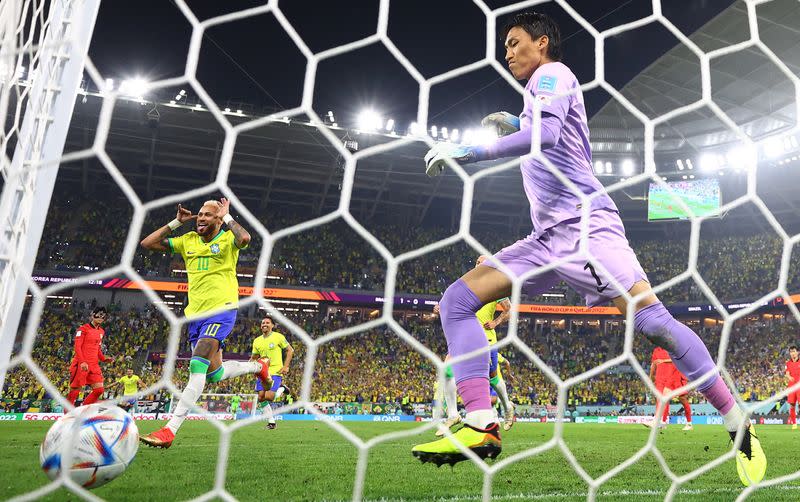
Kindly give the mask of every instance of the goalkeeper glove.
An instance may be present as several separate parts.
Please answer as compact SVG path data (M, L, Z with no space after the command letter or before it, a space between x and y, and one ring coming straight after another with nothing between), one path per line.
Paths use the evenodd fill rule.
M460 164L467 164L477 162L481 153L479 147L470 147L445 143L438 143L428 151L424 158L426 165L426 174L430 177L435 177L442 173L445 167L447 157Z
M511 134L520 130L520 121L518 117L508 112L503 111L490 114L483 118L481 122L482 126L494 129L499 137L502 137Z

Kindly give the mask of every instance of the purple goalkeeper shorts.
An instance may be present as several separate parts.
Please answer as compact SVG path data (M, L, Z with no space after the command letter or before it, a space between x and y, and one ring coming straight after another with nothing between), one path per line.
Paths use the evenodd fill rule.
M638 281L648 279L627 240L622 222L617 211L597 210L589 214L588 252L595 259L590 263L588 259L579 255L580 218L566 220L545 231L539 239L529 236L501 250L482 264L496 268L492 260L499 260L518 277L560 259L574 255L574 258L549 271L527 279L523 286L523 292L530 295L537 295L545 292L562 280L584 297L588 307L605 303L624 294L608 281L607 272L627 291Z

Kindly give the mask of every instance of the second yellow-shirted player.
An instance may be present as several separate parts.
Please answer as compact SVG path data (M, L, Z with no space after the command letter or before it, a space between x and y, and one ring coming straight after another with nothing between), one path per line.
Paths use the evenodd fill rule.
M144 388L145 384L138 375L135 375L132 368L128 368L125 375L121 377L107 388L110 389L117 385L123 385L123 397L119 404L121 408L128 410L135 407L137 403L137 393L140 388Z
M276 424L270 403L281 397L288 389L283 383L282 379L288 372L294 351L284 335L274 330L275 324L271 316L265 316L260 325L262 334L253 340L251 360L269 359L270 363L269 371L273 382L271 388L265 388L259 380L255 385L258 392L258 406L268 418L267 429L276 429ZM284 363L284 350L286 354L286 358Z

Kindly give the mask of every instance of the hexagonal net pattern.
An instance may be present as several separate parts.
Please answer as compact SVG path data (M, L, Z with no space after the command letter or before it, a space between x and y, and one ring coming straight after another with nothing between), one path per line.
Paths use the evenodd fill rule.
M181 77L152 82L152 90L188 83L222 127L226 135L215 180L202 188L143 203L104 149L118 92L106 87L106 82L89 59L86 65L87 74L104 95L97 136L91 148L56 159L35 158L19 169L29 174L54 163L97 157L135 208L121 262L111 269L81 277L77 282L40 288L30 277L23 277L33 298L21 352L2 364L3 370L22 365L28 368L52 395L60 395L32 357L32 347L47 297L67 288L123 273L142 284L143 292L171 324L166 369L160 380L144 392L165 388L180 394L171 381L184 319L167 308L132 266L146 212L204 194L222 192L265 243L259 261L253 294L240 304L261 304L308 347L300 399L282 411L304 407L350 441L359 451L352 499L362 499L369 449L384 441L421 432L420 428L383 435L365 441L329 419L310 400L316 354L321 344L360 331L385 325L437 366L441 384L444 380L444 364L439 356L420 343L392 317L398 265L463 239L480 254L492 254L470 234L470 212L476 182L483 177L513 167L514 161L469 175L458 165L449 162L464 186L459 233L396 257L349 212L357 160L398 147L421 138L401 138L351 154L313 109L313 91L319 62L371 44L383 44L419 85L418 124L426 131L431 86L487 66L493 68L522 95L523 89L496 60L497 18L547 1L529 0L492 10L482 0L474 0L486 18L486 53L484 59L426 79L388 37L390 0L381 0L375 33L363 39L318 52L312 51L282 12L278 1L200 21L183 0L174 1L193 28L185 72ZM642 173L608 187L609 193L648 180L672 194L672 190L657 173L654 158L654 127L705 106L747 146L754 147L751 138L712 100L710 66L712 59L753 47L762 51L795 86L796 96L800 96L800 80L759 37L757 6L770 0L746 0L750 36L746 41L705 53L662 14L661 0L652 0L652 15L600 32L563 0L553 0L593 37L595 45L595 79L580 86L584 92L597 87L606 91L644 124L645 163ZM263 298L267 266L276 240L327 223L338 218L342 219L386 259L387 269L382 316L377 320L335 331L315 340ZM269 122L306 114L346 161L339 206L331 213L272 233L247 210L227 184L237 136ZM307 60L301 106L234 126L196 78L202 36L209 28L264 13L272 14ZM653 23L660 23L699 58L702 76L702 97L696 102L651 119L605 80L604 43L608 38ZM558 413L553 437L543 444L489 465L464 450L484 473L483 500L492 499L492 479L503 467L550 450L559 450L588 487L587 498L593 501L604 483L649 454L656 457L665 476L673 482L666 499L672 499L682 485L734 456L734 450L680 477L670 469L655 444L655 430L640 451L599 477L592 477L580 465L564 440L562 423L568 389L622 363L630 364L659 398L659 409L679 391L660 396L633 353L633 309L628 309L624 349L620 355L581 374L563 380L517 336L518 313L512 313L508 335L497 346L512 346L527 356L558 389ZM698 217L676 196L675 201L691 218L689 270L654 288L656 294L688 278L695 281L725 321L716 365L730 385L733 381L725 368L725 355L732 323L754 311L764 301L783 296L794 317L800 322L800 312L792 305L786 288L791 248L800 238L789 237L756 192L756 158L752 158L747 194L724 205L721 212L747 203L756 205L784 242L779 287L744 309L729 314L696 270L701 225L708 216ZM6 24L0 26L2 40L14 41L12 54L3 46L2 56L17 68L30 58L30 67L36 66L39 49L25 14L2 12ZM12 119L0 138L4 154L1 168L6 184L17 174L10 172L11 161L5 154L9 141L18 131L28 94L13 78L1 83L0 110ZM221 435L214 488L200 499L235 499L224 487L232 432L255 421L256 417L228 425L208 416ZM589 201L598 194L587 196L542 156L535 126L532 156L537 156L561 181L581 197L583 210L579 255L598 264L587 248ZM62 475L59 479L18 499L33 499L63 486L86 499L98 498ZM0 9L21 8L32 17L44 33L48 27L42 2L4 3ZM512 303L519 303L523 281L559 266L553 263L526 276L513 278ZM759 487L782 483L800 477L800 471L754 485L741 492L742 499ZM14 268L30 250L18 247L13 255L4 255L5 269ZM786 395L786 391L765 401L742 406L748 413L768 402L774 403ZM29 79L54 78L51 73L30 71ZM17 89L16 110L8 114L12 89ZM58 43L68 44L73 33L65 32ZM27 232L24 223L16 228L17 236ZM424 137L425 143L434 146L432 137ZM47 115L46 106L38 112Z

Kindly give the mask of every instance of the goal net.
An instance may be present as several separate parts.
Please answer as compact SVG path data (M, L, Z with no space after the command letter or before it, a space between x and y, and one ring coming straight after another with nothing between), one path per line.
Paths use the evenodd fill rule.
M221 420L235 420L238 416L251 415L255 415L257 410L257 394L231 394L203 393L198 400L197 405L198 413L188 415L188 419L204 419L211 417ZM172 396L169 407L165 412L170 415L175 409L178 400L176 396ZM167 419L163 415L161 418Z
M443 386L445 366L441 356L422 343L394 317L399 268L462 240L477 254L494 254L470 232L476 185L489 176L516 168L518 159L470 174L456 164L449 165L463 189L458 233L449 237L397 255L350 213L358 162L421 141L433 148L437 139L424 132L430 129L428 106L433 87L481 68L494 68L521 96L523 89L496 59L499 26L508 15L547 2L525 1L493 9L481 0L473 1L485 18L486 55L481 60L426 79L389 37L390 0L381 0L374 33L362 39L315 53L283 13L278 1L202 20L184 0L174 1L193 30L184 76L148 83L151 90L188 86L199 98L198 106L212 114L224 132L213 179L202 187L145 201L139 197L104 149L114 107L123 90L111 88L86 55L99 2L88 0L11 0L0 3L0 116L4 117L0 169L3 176L0 249L0 373L24 368L67 408L61 388L54 384L32 356L48 300L68 289L121 275L140 286L143 294L169 325L169 339L160 378L141 393L165 390L173 395L170 412L182 390L174 382L186 322L131 264L149 212L173 207L177 203L219 193L232 201L232 208L262 242L251 289L240 308L263 307L305 347L302 380L295 402L275 408L275 414L303 409L328 425L357 449L352 499L362 500L371 454L384 443L432 430L433 423L364 440L320 410L311 397L318 356L326 345L354 334L380 329L396 334L409 351L430 362ZM800 94L800 78L761 38L759 7L772 2L761 0L740 2L748 21L749 34L742 42L704 51L662 13L662 1L653 0L650 16L600 31L565 0L554 0L592 39L596 55L594 78L582 84L582 91L603 90L643 126L643 169L607 186L612 195L643 183L651 183L667 193L691 222L687 270L654 287L657 294L685 280L693 280L724 323L716 361L729 386L733 383L724 363L733 324L756 311L764 302L781 299L799 323L800 315L786 287L792 249L800 240L783 229L756 191L757 143L712 98L711 64L717 59L748 50L761 51ZM763 214L782 242L779 286L735 312L724 307L697 270L701 226L711 215L697 216L658 173L655 154L658 128L676 117L706 107L743 148L747 173L745 194L724 204L714 215L751 203ZM382 307L375 317L313 338L301 323L265 298L270 255L279 241L330 223L340 219L386 262ZM272 232L248 210L229 185L237 140L261 126L305 116L344 161L338 207L329 213ZM88 272L70 281L38 287L31 274L58 165L92 156L98 158L133 209L120 261L109 269ZM263 14L271 14L307 61L301 106L248 120L232 122L231 111L213 100L196 76L202 35L212 28ZM316 71L323 62L372 44L383 45L419 86L416 135L400 137L352 152L326 124L330 123L313 108ZM557 397L553 438L488 464L471 455L484 480L474 491L484 500L492 500L495 478L503 469L548 452L559 452L586 486L586 499L595 500L604 484L646 457L657 461L661 475L670 481L668 499L675 496L680 488L719 464L733 461L736 447L692 471L680 474L670 468L657 446L658 431L652 431L639 451L601 475L589 475L563 437L570 390L622 364L630 366L653 394L656 390L634 352L633 311L627 311L624 340L616 356L581 373L564 379L518 336L519 312L512 312L507 335L496 347L518 351L537 367ZM605 41L651 23L664 27L700 61L701 98L655 116L640 108L606 81ZM233 416L231 394L203 394L194 413L208 419L220 433L214 488L201 498L233 500L225 485L232 433L264 418L258 415L233 422L220 421ZM87 149L62 155L66 131L82 78L92 82L103 102L94 143ZM89 500L94 495L62 477L19 499L34 499L63 486ZM774 477L742 490L738 497L800 477L800 471ZM783 399L786 390L759 401L742 403L748 413ZM588 218L583 217L580 254L594 263L587 250ZM511 303L520 304L523 284L529 277L515 277ZM240 394L239 411L255 410L256 400L253 394ZM572 182L554 167L548 166L562 183L578 191ZM30 297L25 322L19 323L26 295ZM580 193L586 217L592 200ZM534 277L558 266L556 262L536 271ZM675 393L660 398L659 411ZM18 329L24 334L15 348Z

